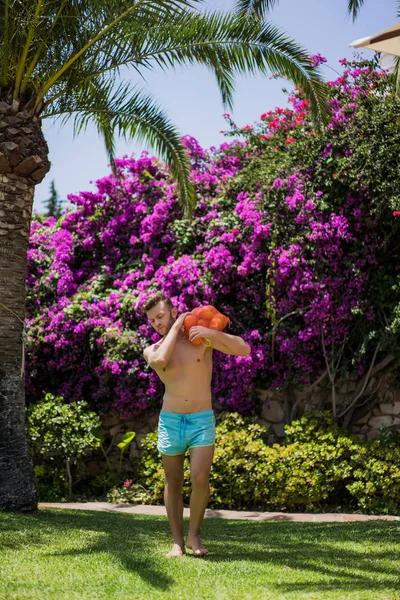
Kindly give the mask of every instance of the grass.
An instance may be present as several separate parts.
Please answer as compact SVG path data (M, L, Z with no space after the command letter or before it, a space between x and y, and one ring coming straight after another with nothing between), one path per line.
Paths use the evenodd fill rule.
M168 559L164 557L171 543L167 518L154 516L60 509L45 509L34 515L0 513L0 599L81 600L154 600L222 600L347 599L400 599L400 522L378 521L351 523L332 523L260 522L205 519L202 530L203 538L211 552L204 560L187 555L180 559Z

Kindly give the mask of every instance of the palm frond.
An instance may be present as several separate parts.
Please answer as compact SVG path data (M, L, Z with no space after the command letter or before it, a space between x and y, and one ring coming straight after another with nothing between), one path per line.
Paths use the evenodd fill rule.
M189 178L190 174L190 164L186 150L181 141L177 130L151 96L138 89L133 89L127 84L120 85L115 91L111 82L107 83L100 80L95 80L84 86L72 96L68 100L64 98L58 101L59 104L44 112L42 116L61 119L62 124L72 119L75 135L85 130L89 123L95 123L98 130L104 137L109 158L113 161L115 154L114 136L119 135L126 139L135 139L149 143L171 168L171 172L178 184L180 200L187 216L191 216L194 205L194 188Z
M365 1L366 0L348 0L348 13L352 16L353 20L354 21L355 21L359 13L359 12Z
M183 8L192 8L199 0L114 0L30 0L4 0L0 9L0 63L3 67L0 71L3 75L2 87L17 83L17 88L21 77L24 81L24 88L30 87L28 82L30 77L41 83L35 87L45 89L45 84L62 75L66 66L78 61L85 48L93 47L99 38L106 39L107 33L122 21L131 19L151 25L168 18L170 14Z
M394 61L394 70L393 74L395 87L395 91L398 96L400 96L400 57L396 57Z
M9 42L11 33L10 28L9 10L9 6L10 0L5 0L4 3L3 11L0 18L1 28L3 35L3 42L1 46L0 55L0 86L2 86L8 77L10 54Z
M122 67L129 67L142 78L150 68L165 69L203 64L215 74L225 106L232 107L236 75L273 72L289 79L302 88L311 101L312 111L318 123L326 119L325 88L318 69L314 68L305 49L273 25L264 22L256 16L257 10L241 15L216 12L197 13L195 7L201 0L66 0L3 0L4 11L0 13L0 70L3 94L7 89L18 105L38 116L74 115L75 130L79 131L88 120L93 121L104 138L110 158L115 152L114 129L124 135L145 139L166 158L177 177L182 201L190 208L194 192L188 181L188 161L177 132L151 98L135 90L129 98L121 94L131 92L120 85ZM253 1L253 8L262 5Z
M266 16L278 2L278 0L236 0L235 11L238 14L243 15L247 14L255 16L264 19Z
M24 46L20 55L16 71L15 83L14 92L14 98L18 100L22 80L27 59L30 48L35 32L36 28L37 28L41 10L42 9L44 0L36 0L36 6L33 2L34 8L32 18L27 34Z
M170 15L168 22L144 28L141 23L120 29L118 39L111 37L109 41L113 50L105 51L109 46L103 46L102 54L89 52L84 64L79 63L76 71L70 69L70 77L65 78L64 84L54 88L54 94L46 98L47 104L64 93L69 93L75 85L96 77L101 73L116 72L123 66L130 66L143 74L146 70L158 67L163 69L181 67L196 64L202 64L208 67L216 76L224 104L229 107L233 106L234 76L243 73L265 73L275 72L290 79L302 87L310 97L315 115L322 117L326 110L324 103L324 89L318 69L314 68L306 51L273 25L264 23L253 17L238 17L221 13L196 14L191 11L180 11L179 14Z
M205 65L213 71L217 77L224 102L228 106L232 105L233 75L247 73L277 73L301 86L311 101L314 117L319 121L325 121L327 117L327 110L325 102L326 92L319 70L314 67L306 50L272 24L265 23L254 17L238 17L232 14L214 13L195 14L182 11L176 18L171 18L166 27L161 25L138 36L135 32L135 64L139 67L151 68L155 66L167 68L197 63ZM225 74L223 81L220 74Z
M36 106L39 106L48 90L62 77L64 73L88 51L97 45L97 42L103 38L107 38L108 34L113 34L125 20L129 22L129 17L133 15L136 19L140 18L143 25L143 17L151 25L155 15L158 19L161 17L168 17L171 9L179 7L179 3L174 0L138 0L134 4L121 0L116 2L120 10L114 11L115 0L111 0L106 7L105 12L108 17L102 25L98 25L93 35L51 76L40 91L36 100ZM184 0L180 4L190 4Z

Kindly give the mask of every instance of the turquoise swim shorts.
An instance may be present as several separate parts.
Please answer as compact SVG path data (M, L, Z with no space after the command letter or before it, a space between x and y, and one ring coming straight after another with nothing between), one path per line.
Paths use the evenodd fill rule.
M205 410L197 412L184 414L171 412L162 410L160 413L158 431L158 441L157 448L163 454L172 456L182 454L189 448L213 445L215 440L215 426L216 422L213 410Z

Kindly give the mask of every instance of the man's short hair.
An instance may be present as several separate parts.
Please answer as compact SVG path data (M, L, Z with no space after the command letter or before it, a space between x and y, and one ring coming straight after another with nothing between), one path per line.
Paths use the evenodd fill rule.
M173 308L172 300L161 291L157 291L159 292L154 293L146 300L142 306L143 312L147 312L159 303L163 300L170 310Z

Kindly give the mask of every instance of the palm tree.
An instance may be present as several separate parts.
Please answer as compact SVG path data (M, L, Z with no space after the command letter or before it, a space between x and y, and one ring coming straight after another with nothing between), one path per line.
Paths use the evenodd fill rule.
M251 14L254 16L264 18L279 0L237 0L236 5L236 12L240 14ZM354 21L357 17L361 8L364 4L365 0L347 0L347 11L352 17ZM400 3L399 0L397 2L398 7L397 12L397 17L400 18Z
M364 4L365 0L347 0L348 2L348 12L352 17L354 22L358 15L360 10ZM397 18L400 19L400 1L398 0L397 1Z
M26 257L35 185L40 183L50 168L47 144L42 131L42 119L47 118L72 120L75 132L83 131L90 122L96 125L103 138L110 160L114 155L114 134L145 140L166 160L177 183L181 203L189 216L194 204L194 191L189 179L189 161L176 129L150 95L123 78L129 68L138 82L147 70L156 67L166 68L197 63L205 65L215 74L226 107L232 104L235 74L273 71L283 75L300 85L310 99L316 119L324 120L324 88L319 75L308 59L307 52L273 26L254 17L196 11L197 0L3 0L0 6L0 332L0 510L8 509L29 511L37 508L37 491L32 464L26 442L24 420L24 334Z
M278 4L279 0L237 0L236 5L236 12L240 14L252 14L252 15L260 18L264 18L274 6L276 4Z

